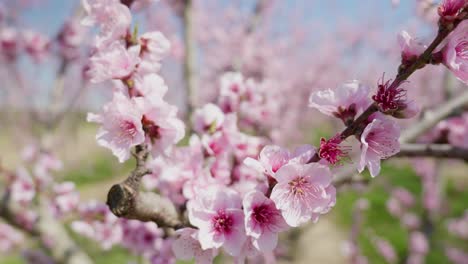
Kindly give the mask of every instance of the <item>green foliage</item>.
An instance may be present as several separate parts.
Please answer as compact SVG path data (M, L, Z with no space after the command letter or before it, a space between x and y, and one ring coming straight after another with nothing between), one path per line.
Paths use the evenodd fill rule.
M357 199L364 198L368 200L370 208L363 213L364 218L360 235L358 239L360 247L364 255L369 259L369 263L387 263L377 251L374 244L369 238L369 234L374 234L389 241L395 249L398 255L400 260L404 259L407 253L409 235L406 229L400 225L400 220L395 218L389 214L386 208L386 202L389 196L388 188L400 186L405 188L412 193L417 200L422 196L422 188L420 179L411 167L390 165L386 163L382 168L382 173L376 178L371 180L371 184L367 190L363 193L355 191L349 191L340 193L337 199L337 204L335 208L335 213L337 213L338 223L348 228L351 228L353 207ZM467 208L468 193L456 188L455 182L449 181L446 185L443 191L448 202L449 207L443 218L461 216ZM445 222L441 221L436 221L432 240L433 246L426 259L426 263L448 263L443 250L443 243L440 241L455 241L448 234L445 227ZM413 212L421 214L424 209L418 200Z

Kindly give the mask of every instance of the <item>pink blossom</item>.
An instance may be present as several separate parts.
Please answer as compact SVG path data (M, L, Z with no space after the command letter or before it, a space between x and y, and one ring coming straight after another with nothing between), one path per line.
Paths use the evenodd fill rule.
M195 264L211 264L214 258L217 254L217 250L213 249L209 249L203 250L198 239L198 232L196 229L188 228L184 228L176 231L177 239L174 240L172 247L174 253L177 259L184 260L188 260L195 259Z
M398 257L393 246L386 240L378 238L376 238L375 241L375 245L377 250L384 258L388 263L396 263L398 259Z
M266 145L262 150L259 155L258 160L256 160L251 158L247 158L243 161L246 165L266 174L272 176L284 165L288 163L291 157L291 155L288 150L275 145Z
M37 32L31 31L29 30L22 33L23 40L26 52L37 62L41 62L47 55L48 50L50 46L50 40L45 36Z
M140 36L140 40L142 61L139 67L139 72L145 73L158 72L161 66L161 61L168 53L171 47L169 40L160 32L155 31L153 32L148 32Z
M201 108L196 110L192 116L193 128L196 132L201 134L206 133L213 133L221 128L223 124L224 120L224 114L219 107L210 103L205 105Z
M455 264L465 264L467 263L468 255L464 250L458 248L452 247L448 247L446 248L445 249L445 253L449 260Z
M86 28L81 25L76 19L71 19L66 21L60 31L57 37L59 48L60 46L60 52L65 58L70 60L79 57L79 50L80 44L84 43L86 32Z
M372 177L374 177L378 175L380 171L380 160L385 159L398 153L400 148L400 145L398 140L400 135L400 127L393 121L383 117L379 118L375 118L371 123L367 125L360 137L361 145L361 155L358 167L359 172L362 172L367 165Z
M447 226L448 231L452 234L463 239L468 239L468 209L461 218L457 219L452 219L448 221Z
M227 72L221 76L220 81L220 91L219 104L224 113L236 112L239 108L241 97L246 91L246 87L244 79L241 73L233 72Z
M177 107L170 105L162 100L155 100L155 98L151 101L142 97L137 97L135 100L139 110L143 115L142 121L143 125L143 129L146 133L146 141L151 144L151 152L155 158L159 154L164 154L168 152L170 148L184 137L185 133L185 127L183 122L177 118Z
M424 52L427 47L427 46L420 43L410 36L408 32L404 31L402 31L398 36L398 42L400 46L401 51L401 55L403 63L409 63L411 62Z
M346 147L339 145L343 142L342 141L339 134L327 140L325 138L321 138L320 143L319 153L319 157L326 160L327 161L331 164L335 164L339 162L342 158L347 156L347 154Z
M207 189L200 193L194 200L190 200L187 205L190 223L199 228L198 239L203 250L223 247L227 253L234 256L239 255L246 238L244 223L244 215L241 206L241 200L238 194L234 191L217 187Z
M468 148L468 113L464 113L463 115L459 117L455 117L448 120L447 119L448 138L448 142L453 145L459 147L464 148Z
M11 252L14 248L20 245L23 241L23 235L19 232L11 227L10 225L4 224L0 222L0 252L5 253Z
M99 145L110 149L114 155L118 158L120 162L123 162L130 157L130 150L131 148L144 142L145 136L141 121L143 116L141 110L137 108L134 100L128 98L124 95L120 93L114 93L113 100L105 105L104 105L102 113L98 115L89 113L87 119L90 122L96 122L102 125L96 136Z
M98 50L90 59L90 63L88 73L90 77L90 81L94 83L99 83L107 80L116 79L127 79L135 71L136 67L140 61L139 52L140 54L140 46L138 45L132 46L127 50L122 42L114 42Z
M162 99L167 92L168 88L162 77L154 73L142 75L136 75L134 79L134 88L137 91L131 91L131 93L136 95L145 97L149 100L154 101L155 104ZM124 84L119 90L127 90L127 88Z
M100 47L104 47L113 41L125 37L130 26L131 22L131 13L127 6L121 4L119 0L82 0L83 6L87 14L87 16L82 21L82 25L91 26L98 24L101 28L101 35L97 40L97 45Z
M18 55L20 48L21 43L19 35L17 31L13 28L7 27L3 27L0 31L0 50L3 57L8 60L11 61L16 59Z
M401 223L407 228L411 230L414 230L420 228L421 224L421 221L419 216L413 213L406 213L402 216L401 221Z
M416 231L415 231L410 234L410 250L414 253L420 254L423 255L427 254L427 253L429 249L429 243L426 237L423 233Z
M276 173L274 177L278 182L273 189L270 198L275 202L276 206L281 212L286 222L291 226L296 227L310 220L315 222L318 221L320 214L325 214L333 207L336 201L336 189L331 185L332 177L330 170L326 166L316 163L301 165L303 164L288 164L280 168Z
M466 84L468 84L468 24L468 20L463 20L449 35L447 38L448 40L442 51L444 64L454 73L457 78Z
M414 101L408 101L406 97L406 89L402 85L398 86L394 86L391 80L384 81L382 76L381 82L378 86L377 93L372 96L372 100L377 104L379 111L385 114L390 115L397 118L410 118L415 116L419 112L419 108Z
M309 99L309 106L318 110L322 113L329 116L334 116L339 118L346 122L352 121L357 113L365 108L369 106L369 88L356 80L352 80L344 83L335 89L330 89L319 91L312 93Z
M464 6L468 6L468 4L466 0L443 0L443 1L438 8L438 12L439 16L445 20L449 21L455 19L460 12Z
M55 196L53 200L54 209L56 210L56 215L60 216L64 214L68 213L74 210L78 207L79 201L79 194L75 188L75 184L72 182L64 182L64 183L53 185L53 191Z
M275 203L269 199L262 193L258 191L253 191L247 194L246 194L243 200L243 205L245 217L245 221L246 235L253 237L252 242L255 248L263 252L267 252L271 251L276 247L278 239L278 233L286 230L288 226L282 216L280 211L276 208Z
M407 208L413 207L415 203L415 199L414 197L407 189L400 187L393 189L391 195L397 199L401 204Z
M10 187L11 197L12 201L17 202L23 205L29 204L34 198L36 194L36 188L32 178L28 172L25 168L19 168L16 173L14 180Z

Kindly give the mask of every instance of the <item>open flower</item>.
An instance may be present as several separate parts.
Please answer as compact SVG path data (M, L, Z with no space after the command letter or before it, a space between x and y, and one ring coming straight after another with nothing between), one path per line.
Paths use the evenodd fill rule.
M468 2L465 0L443 0L437 10L439 15L443 20L450 21L455 19L460 12L464 6L468 6Z
M319 91L312 93L309 99L309 106L318 110L322 113L329 116L334 116L341 119L345 122L352 121L357 113L369 105L369 100L368 96L369 92L369 88L361 84L360 82L355 80L346 82L335 89L330 89Z
M287 229L288 227L280 212L276 207L274 202L268 198L262 193L258 191L253 191L245 195L243 202L243 206L244 210L246 231L247 235L252 237L252 243L255 248L263 252L269 252L276 248L278 237L278 233Z
M466 84L468 84L468 20L464 20L457 26L453 32L449 34L447 38L448 40L442 51L443 53L443 61L446 66L454 73L457 78Z
M246 238L244 223L244 215L241 206L241 201L239 195L233 190L213 186L205 191L201 192L194 200L190 200L187 205L190 223L200 229L197 237L203 250L223 247L226 252L234 256L239 255Z
M105 105L104 105L102 114L96 115L97 114L88 113L87 121L92 122L96 122L102 124L96 136L98 144L111 150L114 155L122 162L126 161L130 156L130 150L131 148L144 142L145 136L141 122L142 118L142 112L137 108L134 100L128 98L121 93L114 93L113 100Z
M320 215L328 212L334 205L336 201L336 189L331 185L332 177L330 170L325 166L317 163L305 164L286 164L278 170L274 177L278 182L273 189L270 198L275 202L276 206L281 212L287 224L291 226L296 227L306 222L311 220L315 222L318 221Z
M142 121L143 129L146 133L147 142L151 144L151 152L155 158L158 154L165 154L169 151L170 147L180 141L184 137L185 131L185 127L182 121L177 118L177 107L170 105L161 99L151 98L154 100L149 100L143 97L137 97L135 100L137 105L143 116Z
M116 79L127 79L135 71L136 67L140 61L139 55L140 51L140 45L133 46L128 49L120 42L113 42L112 44L99 49L95 55L90 58L90 63L88 73L90 77L90 81L94 83L99 83L107 80Z
M210 103L205 105L201 108L196 110L193 115L193 127L195 131L201 134L204 133L213 133L221 128L223 124L224 120L224 114L219 107Z
M198 232L196 229L188 228L184 228L176 231L177 239L175 239L172 245L172 249L177 259L184 260L190 260L194 259L196 264L211 264L214 258L217 254L217 250L213 249L209 249L203 250L197 238L198 236Z
M378 175L380 171L380 160L385 159L398 153L400 149L400 145L398 140L400 135L400 128L395 122L382 116L374 119L371 123L367 125L360 137L361 145L361 155L358 167L359 172L362 172L366 166L368 167L372 177L374 177Z
M288 163L291 157L291 155L288 150L275 145L266 145L262 150L259 155L258 160L250 158L246 158L244 161L245 164L259 171L272 176L284 165Z

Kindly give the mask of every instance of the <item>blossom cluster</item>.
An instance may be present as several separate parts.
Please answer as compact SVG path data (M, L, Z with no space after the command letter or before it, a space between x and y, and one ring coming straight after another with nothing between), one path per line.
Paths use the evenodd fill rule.
M27 231L33 231L35 228L40 216L40 212L37 208L40 206L56 219L63 219L75 212L78 207L79 201L79 195L73 182L55 182L53 178L53 174L62 169L62 163L54 155L47 151L40 149L31 144L22 151L22 160L28 167L20 166L14 171L10 171L1 169L0 173L6 176L5 186L8 200L3 200L11 211L10 216L15 225ZM0 238L0 251L7 251L13 248L21 245L23 237L17 230L7 224L0 223L1 227ZM17 211L16 208L22 208Z
M58 34L57 38L53 39L39 32L29 29L22 29L11 26L3 26L0 31L0 56L3 61L10 62L16 61L20 55L25 54L36 63L40 63L47 59L52 54L56 53L65 59L69 60L77 58L79 54L80 45L83 43L85 34L84 28L74 19L69 19L63 26Z
M98 206L83 209L82 214L103 215L74 223L74 230L101 242L104 249L121 242L153 263L195 259L197 263L210 263L221 250L240 261L260 255L265 257L274 254L280 232L312 222L317 222L320 216L329 212L336 202L336 190L332 183L333 178L332 167L347 160L351 148L343 141L354 135L360 148L356 168L360 173L367 167L373 177L380 174L380 161L398 153L400 130L394 118L410 118L418 115L419 107L406 97L406 85L402 81L381 79L374 91L357 80L347 82L337 88L315 92L310 96L309 105L326 115L340 119L352 133L340 133L328 139L322 138L319 148L308 145L299 146L292 151L273 144L268 138L243 132L243 121L253 125L268 118L272 109L268 96L268 84L244 78L241 73L227 72L220 77L218 100L195 109L191 117L193 134L187 136L188 144L184 146L175 145L185 137L184 123L177 117L177 107L165 101L164 97L169 89L160 75L162 60L170 48L170 43L160 31L146 32L140 36L131 27L132 18L129 7L117 0L84 0L87 16L82 23L101 27L95 41L87 75L92 83L112 82L113 91L112 100L106 103L99 114L88 114L88 121L101 124L96 137L98 144L111 150L121 163L128 160L134 148L146 147L151 152L151 159L145 165L151 173L142 178L143 187L151 191L156 191L170 199L182 215L186 214L190 225L176 231L177 236L165 239L156 225L118 219L107 210ZM443 51L444 58L453 57L450 63L443 61L460 78L464 79L464 45L460 37L467 34L456 29L451 35ZM413 40L407 33L400 36L399 41L402 48L402 65L407 66L414 62L427 47ZM414 251L423 256L428 251L419 248ZM413 240L422 240L416 232ZM155 251L167 253L154 256ZM365 120L356 121L364 115Z

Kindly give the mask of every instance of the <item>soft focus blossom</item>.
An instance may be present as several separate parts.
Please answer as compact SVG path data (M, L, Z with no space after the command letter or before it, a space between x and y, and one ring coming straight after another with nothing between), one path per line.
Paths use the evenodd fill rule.
M190 228L182 228L184 229L177 230L176 233L178 237L173 243L172 246L173 251L177 259L184 260L190 260L194 259L196 264L212 264L214 257L217 253L215 249L209 249L203 250L198 239L198 231L194 229Z
M12 251L15 247L19 246L23 241L23 235L18 231L14 229L9 225L0 222L0 252L4 253L8 253Z
M16 59L19 53L21 45L21 40L19 35L16 29L9 27L3 27L0 31L0 50L2 57L6 59L7 60L12 61Z
M137 65L140 61L139 52L140 54L140 46L136 45L132 46L128 49L125 48L124 44L117 42L113 42L112 44L104 47L98 51L95 55L90 58L90 63L88 73L90 77L90 81L94 83L99 83L107 80L116 79L124 79L129 77L135 70Z
M26 51L36 62L40 62L47 56L48 50L50 46L50 40L45 36L37 32L31 31L32 30L28 30L22 33L22 34L24 46Z
M361 155L358 167L359 172L362 172L367 165L372 177L374 177L378 175L380 171L380 160L385 159L398 153L400 148L399 142L400 130L399 126L393 121L383 117L381 118L375 118L371 123L367 125L360 137L361 145Z
M29 204L34 198L36 194L36 188L32 178L28 172L25 168L19 168L16 173L14 180L10 187L11 197L12 201L25 205Z
M331 184L332 176L330 170L326 167L316 163L303 165L301 164L288 164L280 168L276 173L274 177L278 182L273 189L271 194L271 198L275 203L277 207L281 212L286 222L291 226L296 227L310 220L314 222L318 221L320 215L328 212L334 205L336 201L336 190Z
M192 117L193 123L193 129L197 132L201 134L206 133L213 133L219 129L220 129L223 124L224 120L224 114L219 107L215 105L210 103L203 106L202 108L195 110Z
M339 118L346 122L352 121L357 114L370 105L368 96L369 92L369 88L356 80L346 82L335 89L328 89L312 93L309 99L309 106L318 110L322 113L330 116L334 116Z
M417 231L410 233L410 239L409 237L410 243L410 249L413 253L417 253L423 255L427 254L427 253L429 249L429 243L426 237L423 233Z
M241 200L238 194L233 190L214 187L203 191L193 200L190 200L187 205L190 223L199 228L198 239L203 250L223 247L228 254L235 256L239 254L246 239L244 223L244 215L241 206Z
M66 182L59 184L55 184L53 187L53 191L55 196L53 199L53 203L56 215L60 216L61 215L68 213L74 210L78 207L79 203L79 193L75 188L75 184L72 182Z
M120 162L123 162L130 157L130 150L131 148L144 142L145 136L141 122L143 116L141 110L136 105L134 100L128 98L124 95L120 93L114 93L113 100L105 105L104 105L102 113L97 115L95 114L89 113L87 118L89 122L96 122L102 124L96 136L99 145L110 149L114 155L118 158Z
M88 15L82 20L82 24L87 26L98 25L101 27L101 34L97 40L97 46L104 47L113 41L120 39L125 37L129 29L131 22L131 17L130 10L118 0L82 0L84 9Z
M168 53L171 47L169 40L160 32L155 31L153 32L148 32L140 36L139 40L140 40L141 49L142 61L139 67L139 72L145 73L158 72L161 66L161 61Z
M388 263L396 263L398 259L397 253L395 251L394 247L386 240L380 238L376 238L375 241L375 246L377 250Z
M252 244L259 250L263 252L267 252L271 251L276 247L278 239L278 233L286 230L288 227L282 216L280 211L276 208L275 203L269 199L262 193L258 191L253 191L244 196L243 205L245 217L246 233L253 238Z
M446 44L442 50L443 54L443 60L445 65L454 73L457 78L466 84L468 84L468 20L463 20L455 29L453 32L451 32L447 38L448 39Z

